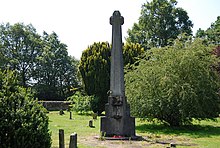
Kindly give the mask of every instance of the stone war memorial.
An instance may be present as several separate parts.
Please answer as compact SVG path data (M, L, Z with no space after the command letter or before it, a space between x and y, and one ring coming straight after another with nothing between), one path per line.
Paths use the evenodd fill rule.
M135 118L130 116L130 107L128 103L125 95L124 76L123 54L122 53L122 33L121 24L122 26L124 22L124 18L121 15L119 11L114 11L113 15L110 18L110 23L112 26L112 43L111 58L110 81L110 88L109 93L108 102L105 106L105 117L101 117L101 129L102 135L103 135L108 139L114 138L123 139L131 138L132 139L136 139L135 130Z

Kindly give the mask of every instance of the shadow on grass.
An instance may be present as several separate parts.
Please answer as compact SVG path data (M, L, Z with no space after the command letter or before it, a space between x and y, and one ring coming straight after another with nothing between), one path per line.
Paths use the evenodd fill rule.
M136 126L136 130L141 133L145 133L160 134L167 134L174 135L172 134L181 135L185 135L187 136L200 138L202 137L219 136L220 134L220 126L216 127L217 126L205 125L193 125L178 127L171 127L166 125L160 124L153 124L147 123L149 124L143 124Z

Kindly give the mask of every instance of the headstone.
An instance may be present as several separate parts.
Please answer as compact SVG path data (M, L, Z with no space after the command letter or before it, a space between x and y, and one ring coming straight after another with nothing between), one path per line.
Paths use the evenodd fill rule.
M172 148L176 148L176 144L174 143L170 143L170 147Z
M72 112L70 110L70 121L72 118Z
M70 139L69 148L77 148L77 133L74 133L70 135Z
M114 11L113 16L110 17L110 23L112 26L112 40L111 61L110 83L110 89L109 93L108 102L105 107L105 117L101 117L101 129L100 129L102 133L105 133L106 137L120 136L121 137L135 137L135 118L130 116L130 107L125 96L124 75L123 55L122 52L122 33L121 24L122 26L124 22L124 18L121 15L119 11Z
M60 115L63 115L64 113L65 112L61 109L59 112Z
M63 129L59 129L59 148L64 148L64 130Z
M93 120L89 120L89 127L94 127L93 124Z
M92 116L94 120L98 120L97 119L98 114L97 113L93 113Z

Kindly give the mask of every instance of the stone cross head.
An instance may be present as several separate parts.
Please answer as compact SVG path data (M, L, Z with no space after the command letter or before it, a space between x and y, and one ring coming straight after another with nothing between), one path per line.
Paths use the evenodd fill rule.
M123 25L124 23L124 17L122 16L121 15L119 11L114 11L113 16L110 17L110 24L113 25Z

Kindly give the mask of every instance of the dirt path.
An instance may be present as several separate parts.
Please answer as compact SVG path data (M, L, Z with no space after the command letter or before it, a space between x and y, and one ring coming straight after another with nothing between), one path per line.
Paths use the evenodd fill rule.
M102 140L95 138L95 136L90 136L80 139L80 143L81 143L86 146L90 147L107 148L136 148L153 147L169 147L171 143L178 145L185 146L197 146L194 144L190 143L189 139L183 139L179 140L178 137L173 139L167 139L153 140L146 137L142 137L142 139L137 141L129 140Z
M88 137L86 138L81 140L81 144L82 142L83 144L91 147L95 147L110 148L137 148L148 147L152 145L150 142L142 141L137 141L121 140L100 140L94 137Z

